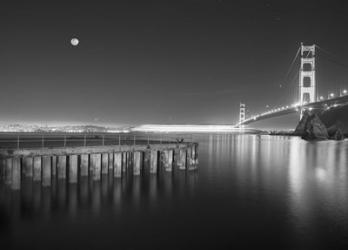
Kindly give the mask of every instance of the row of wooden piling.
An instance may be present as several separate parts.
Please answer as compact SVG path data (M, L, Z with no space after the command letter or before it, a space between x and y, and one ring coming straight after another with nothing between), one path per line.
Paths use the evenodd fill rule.
M180 170L193 170L197 168L198 159L197 154L197 144L191 144L186 147L169 148L147 148L144 150L136 150L136 148L126 151L110 151L110 148L104 151L91 153L71 154L65 154L59 155L51 154L47 154L31 155L15 155L12 157L7 157L2 160L2 175L6 184L10 185L12 189L20 189L21 177L31 178L35 182L41 182L42 186L47 187L51 186L52 178L67 179L69 183L77 183L80 175L82 177L87 176L91 178L95 181L99 181L102 175L112 175L116 178L120 178L126 174L131 173L136 176L145 171L145 163L149 164L149 171L152 175L158 173L159 167L163 166L164 170L169 172L173 170L174 164Z

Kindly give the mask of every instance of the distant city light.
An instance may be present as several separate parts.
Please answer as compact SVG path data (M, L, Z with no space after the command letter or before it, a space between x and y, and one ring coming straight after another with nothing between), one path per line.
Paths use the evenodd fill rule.
M330 93L329 97L330 95L330 98L332 98L336 95L334 93Z
M133 128L132 131L139 132L223 132L238 131L239 129L234 126L228 125L163 125L147 124L149 125L144 125L138 126Z
M324 98L325 97L321 96L320 95L319 100L324 100Z

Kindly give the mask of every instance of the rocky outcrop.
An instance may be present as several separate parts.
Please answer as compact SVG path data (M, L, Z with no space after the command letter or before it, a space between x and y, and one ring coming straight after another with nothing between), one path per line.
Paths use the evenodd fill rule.
M325 139L342 140L348 136L348 123L347 119L348 109L348 105L344 105L335 109L324 110L326 111L312 113L308 111L304 113L302 118L294 131L294 135L300 136L304 139L309 140L327 140Z
M306 140L327 140L329 137L327 129L320 119L317 114L315 114L305 113L295 131L299 136L300 134L302 138Z

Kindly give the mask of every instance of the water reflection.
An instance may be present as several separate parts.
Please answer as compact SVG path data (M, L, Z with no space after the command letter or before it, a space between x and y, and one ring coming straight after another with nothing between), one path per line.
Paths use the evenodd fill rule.
M206 146L208 154L208 169L214 168L215 179L213 181L225 186L225 192L227 187L237 191L237 196L246 197L258 201L260 206L269 201L273 202L273 206L283 206L286 220L284 223L290 223L292 229L295 233L294 237L302 238L306 234L321 232L323 226L331 225L335 228L341 228L348 229L348 186L347 163L348 141L338 142L334 141L308 142L295 137L273 136L241 135L210 135ZM209 174L214 172L209 170ZM270 208L270 204L265 204Z
M51 188L47 189L24 179L20 191L11 191L9 187L0 186L1 212L4 218L11 218L4 222L12 226L19 221L60 218L65 222L64 226L75 225L71 221L83 221L74 229L74 233L84 230L86 234L93 232L94 239L105 239L105 234L121 244L121 249L146 249L155 246L159 249L167 249L167 241L174 245L171 249L191 249L195 246L210 246L210 248L229 249L225 246L253 244L251 248L271 245L278 249L313 249L334 247L348 244L347 234L348 230L348 177L347 164L348 142L325 141L321 142L307 142L295 137L222 134L199 136L199 170L192 172L178 171L170 172L160 171L159 175L147 174L143 176L127 176L121 179L105 176L99 181L93 181L87 177L81 178L77 184L72 185L62 180L53 182ZM57 232L52 229L50 237ZM28 237L33 237L27 230ZM189 240L192 245L185 245ZM109 242L111 247L115 242Z
M140 209L144 206L156 206L158 200L164 197L170 198L174 195L189 195L195 187L197 180L197 173L194 171L177 171L174 173L164 172L159 175L137 176L129 175L122 179L113 178L108 175L103 175L100 181L94 181L90 178L86 177L80 177L78 184L72 184L62 179L53 179L51 188L44 188L39 182L34 182L29 178L22 179L22 186L21 190L13 190L8 186L2 185L0 189L1 205L8 214L6 216L14 220L20 219L41 217L48 218L55 214L66 214L72 218L84 211L98 216L106 210L117 212L130 207L135 210Z

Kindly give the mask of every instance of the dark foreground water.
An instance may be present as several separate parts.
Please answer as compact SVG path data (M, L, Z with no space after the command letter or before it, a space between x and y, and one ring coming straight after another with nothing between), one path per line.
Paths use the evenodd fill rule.
M158 176L132 177L118 180L106 177L100 182L95 182L84 179L77 185L66 185L66 183L56 183L50 188L43 189L30 181L24 180L21 191L12 191L1 185L0 228L0 239L1 249L21 248L26 249L198 249L244 249L272 249L348 249L348 141L340 142L305 142L298 138L245 135L203 135L195 138L199 140L199 169L195 172L186 172L162 173Z

